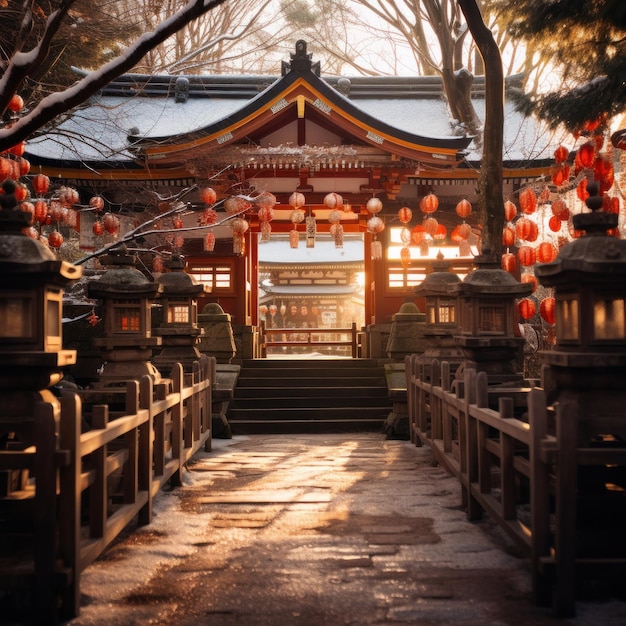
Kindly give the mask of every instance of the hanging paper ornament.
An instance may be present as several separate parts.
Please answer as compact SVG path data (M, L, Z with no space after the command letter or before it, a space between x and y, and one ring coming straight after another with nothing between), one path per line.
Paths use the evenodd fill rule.
M305 226L306 248L312 248L315 246L316 230L316 221L314 215L308 215L305 219Z
M100 236L104 233L104 228L101 221L97 220L98 221L95 221L92 227L92 230L95 236Z
M504 204L505 220L510 222L514 220L517 215L517 207L512 201L508 200Z
M502 255L501 260L501 265L502 269L510 273L514 273L517 265L517 262L515 254L508 252Z
M532 221L527 218L523 217L518 219L515 225L515 231L518 238L525 241L531 235L532 227Z
M337 209L343 207L343 200L342 196L334 192L331 192L324 197L324 205L330 209Z
M28 214L29 224L33 224L32 223L34 219L34 211L35 207L33 203L25 201L20 204L20 208L22 212Z
M412 234L411 230L405 227L403 227L400 232L400 239L402 243L406 246L408 246L411 242L412 238Z
M550 324L555 324L555 297L548 297L543 299L540 303L540 314L543 320Z
M540 263L548 263L553 261L557 256L557 250L553 244L549 242L545 241L539 244L536 250L536 260Z
M333 223L330 228L330 235L334 237L335 248L343 248L344 240L344 230L343 226L339 223Z
M304 212L302 210L298 209L294 209L290 214L290 220L294 225L300 223L304 220L305 216Z
M504 247L512 247L515 242L515 230L511 227L507 226L503 228L502 243Z
M38 174L33 177L32 182L33 189L38 196L42 196L48 193L50 185L50 181L49 177L43 174Z
M403 266L405 269L409 267L411 262L411 255L410 248L405 246L405 247L401 248L400 252L400 256L401 262Z
M560 231L561 230L562 222L561 220L558 216L554 215L550 217L548 224L550 230L555 233Z
M267 207L261 207L258 212L258 218L260 222L271 222L274 218L274 208L265 206Z
M232 196L225 200L223 204L225 210L228 214L233 215L245 212L251 207L250 202L243 198Z
M595 149L594 144L590 142L587 142L580 146L577 155L581 165L585 168L592 168L595 157Z
M63 244L63 236L59 232L55 230L48 235L48 243L50 247L57 249Z
M249 227L249 223L245 219L241 218L236 218L231 221L230 225L234 233L238 234L243 235L248 231Z
M76 230L78 226L79 217L78 211L72 209L68 209L64 217L65 224L72 229Z
M370 247L371 255L371 260L381 260L383 255L382 252L382 243L375 238L371 243Z
M205 233L203 247L205 252L213 252L215 245L215 239L216 241L215 235L211 232Z
M436 195L431 193L426 196L420 201L420 209L423 213L430 214L435 212L438 207L439 201Z
M103 218L102 221L104 228L109 234L114 235L118 235L120 228L120 222L118 217L110 213L106 213Z
M518 251L518 258L522 266L527 267L534 265L536 261L536 254L535 249L529 246L521 246Z
M213 188L209 187L205 187L200 189L200 198L203 203L208 205L212 205L216 202L217 198L216 192Z
M172 219L172 224L173 228L178 229L184 228L183 227L183 221L181 217L179 216L174 216Z
M214 224L217 222L218 216L217 212L211 208L205 208L202 213L200 221L202 225L206 226Z
M303 206L306 202L305 197L302 193L298 192L293 192L290 196L288 201L289 205L295 208L299 208Z
M290 247L294 249L298 248L299 240L299 234L297 230L296 229L292 229L289 234Z
M265 221L260 223L260 231L261 235L260 240L262 242L267 242L271 240L271 225L269 221Z
M39 231L34 226L30 226L22 229L21 232L29 238L34 239L38 239L39 235Z
M558 164L562 163L566 161L569 155L569 151L564 146L560 146L554 151L555 162Z
M45 219L48 212L48 205L46 201L42 200L36 200L34 207L34 219L41 223L46 220Z
M472 232L471 227L470 225L466 223L462 223L457 227L459 231L457 231L461 238L461 239L466 240L468 239Z
M410 208L406 207L401 207L398 212L398 217L401 223L406 224L411 221L412 217L412 212Z
M13 94L11 97L7 106L9 110L15 113L20 112L24 106L24 102L22 97L18 94Z
M462 257L468 257L473 256L472 253L471 247L468 241L467 240L463 240L459 242L459 255Z
M382 211L383 207L382 201L379 198L373 197L367 201L366 206L366 210L373 215L375 215Z
M564 164L555 167L552 174L552 181L556 187L560 187L564 185L569 180L570 170L569 166Z
M535 193L533 189L529 187L526 187L520 191L519 198L519 203L523 213L527 214L531 214L535 212L537 205L537 198Z
M589 193L587 187L588 181L586 177L582 177L577 185L576 190L577 197L583 202L589 197Z
M245 237L243 233L237 232L233 232L233 253L242 257L245 253Z
M518 308L520 315L524 320L528 320L533 318L536 312L536 305L534 299L526 298L521 300L518 304Z
M104 207L104 199L100 196L95 196L90 199L89 204L90 206L98 212L102 210Z
M254 198L254 203L257 207L262 208L271 208L275 206L277 202L276 197L271 193L267 191L263 191Z
M369 232L375 235L383 231L385 227L385 225L382 219L376 215L374 215L368 219L366 225L368 232Z
M455 209L458 216L464 219L470 215L472 211L472 206L470 202L466 199L462 199L462 200L458 202Z
M332 210L328 215L328 221L332 224L338 224L341 220L341 212L337 210Z

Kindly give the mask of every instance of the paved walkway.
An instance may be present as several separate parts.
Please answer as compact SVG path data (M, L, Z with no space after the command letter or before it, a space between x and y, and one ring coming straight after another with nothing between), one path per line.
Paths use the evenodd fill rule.
M229 626L442 625L618 626L626 624L626 604L618 602L579 603L577 619L555 620L547 610L532 605L528 561L516 555L506 537L488 522L469 523L460 507L459 483L431 462L428 448L415 448L407 441L389 441L379 434L254 436L215 441L213 452L200 454L189 467L187 485L162 495L153 524L122 539L84 573L81 588L84 594L81 616L69 623L75 626L152 624Z

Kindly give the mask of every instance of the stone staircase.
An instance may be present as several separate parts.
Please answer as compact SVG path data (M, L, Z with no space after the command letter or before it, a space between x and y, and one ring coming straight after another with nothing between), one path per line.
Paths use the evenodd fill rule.
M227 413L228 422L233 434L284 433L314 433L372 431L382 431L387 417L392 410L393 403L389 396L384 367L377 364L375 359L313 359L262 359L248 360L243 363Z

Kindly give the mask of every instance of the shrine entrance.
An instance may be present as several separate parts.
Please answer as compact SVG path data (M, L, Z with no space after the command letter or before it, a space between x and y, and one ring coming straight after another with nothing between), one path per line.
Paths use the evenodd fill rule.
M258 323L263 329L264 356L273 357L301 355L356 358L359 354L359 334L365 323L365 278L363 233L353 233L345 236L340 248L329 234L319 235L313 245L306 246L302 241L297 248L291 247L288 234L272 235L270 241L258 241Z

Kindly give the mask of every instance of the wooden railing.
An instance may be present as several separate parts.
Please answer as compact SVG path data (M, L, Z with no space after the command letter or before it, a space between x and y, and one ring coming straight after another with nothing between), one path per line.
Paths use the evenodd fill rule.
M300 347L313 348L325 346L342 346L349 347L352 358L357 358L359 354L359 335L356 324L354 321L349 328L330 328L326 327L308 328L266 328L262 324L261 329L261 357L267 357L267 347ZM279 337L279 339L271 339L271 337Z
M544 389L497 386L490 387L485 372L464 371L462 380L454 380L447 363L435 361L425 363L415 354L405 359L410 438L417 445L428 445L435 459L460 481L462 504L470 520L480 519L485 512L504 529L516 544L531 559L534 595L538 604L551 605L558 616L571 616L575 613L576 583L587 576L618 572L622 577L626 570L624 551L606 552L607 540L617 547L621 543L618 536L607 538L602 530L585 538L585 551L581 551L580 528L577 524L577 516L617 515L621 520L621 528L626 523L624 507L615 497L603 499L602 511L580 509L590 504L580 499L576 481L581 467L626 468L626 443L624 417L611 419L608 432L619 432L623 435L607 447L582 448L578 442L577 432L583 419L576 404L559 404L554 412L547 404Z
M0 500L4 525L0 540L15 553L0 560L0 589L8 593L25 593L30 596L33 609L32 621L38 624L53 624L59 618L68 619L78 615L80 604L80 575L136 516L142 526L151 522L153 499L165 483L180 484L184 465L200 448L211 449L211 388L214 359L203 357L190 374L185 374L181 365L176 363L170 379L154 384L149 375L128 383L124 391L125 410L116 415L111 413L108 404L99 402L107 394L106 390L63 394L58 405L53 402L41 402L35 407L33 444L23 451L0 451L0 469L6 476L20 474L19 488L11 490ZM119 400L120 390L111 392ZM89 404L96 397L98 403Z

